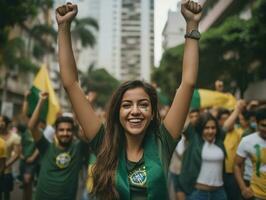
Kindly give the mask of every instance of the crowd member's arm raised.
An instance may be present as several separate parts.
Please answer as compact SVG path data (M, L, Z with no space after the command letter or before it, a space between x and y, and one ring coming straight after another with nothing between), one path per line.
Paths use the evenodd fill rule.
M72 48L71 39L71 35L70 30L71 22L75 17L78 11L77 6L69 3L56 9L56 16L58 27L58 35L59 55L59 59L60 73L63 85L70 99L73 109L78 120L88 140L90 140L94 138L101 126L101 122L94 111L91 104L86 98L86 96L82 90L79 83L78 78L77 68Z
M168 131L169 131L173 138L177 139L181 132L183 128L189 108L194 89L196 82L198 71L199 54L198 47L198 40L190 38L186 38L185 43L183 61L183 65L182 80L180 85L176 92L173 102L169 111L164 120L164 124ZM202 8L199 4L192 1L185 1L181 6L181 11L186 21L186 32L189 33L194 30L198 30L198 27L201 16L201 12Z
M246 104L244 100L238 100L234 110L233 111L230 115L226 120L224 123L223 128L225 131L229 131L233 128L238 117L244 109Z
M48 94L47 92L40 92L39 97L39 99L34 111L28 123L28 127L32 134L34 140L37 142L41 139L42 135L42 133L40 129L39 129L37 125L38 125L39 118L42 107L46 100L47 100Z

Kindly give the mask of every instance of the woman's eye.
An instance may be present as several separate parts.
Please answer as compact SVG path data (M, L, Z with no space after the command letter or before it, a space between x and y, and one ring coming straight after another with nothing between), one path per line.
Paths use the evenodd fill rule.
M126 109L131 107L131 104L122 104L122 107Z
M146 104L140 104L139 107L142 108L147 108L149 105L145 103Z

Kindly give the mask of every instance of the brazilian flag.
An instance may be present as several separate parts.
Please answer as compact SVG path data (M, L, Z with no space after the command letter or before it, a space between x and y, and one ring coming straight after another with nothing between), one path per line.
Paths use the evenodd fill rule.
M40 68L40 69L35 78L33 82L33 84L30 91L30 95L28 97L28 105L29 103L28 115L32 115L37 104L39 99L39 94L41 91L45 91L49 93L48 99L43 106L42 111L41 109L40 117L41 119L46 121L47 123L51 125L55 122L57 115L60 110L60 106L51 82L49 78L49 76L47 68L45 64L43 64Z
M224 93L211 90L203 89L196 89L194 91L191 103L191 108L201 108L216 107L220 107L225 108L230 110L234 109L234 108L236 104L236 99L232 94L228 93Z

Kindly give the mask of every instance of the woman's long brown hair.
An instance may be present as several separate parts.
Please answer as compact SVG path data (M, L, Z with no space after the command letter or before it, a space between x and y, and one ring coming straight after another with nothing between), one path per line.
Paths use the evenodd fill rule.
M160 118L158 110L158 103L157 96L155 88L149 84L138 80L133 81L129 81L122 84L113 94L110 102L109 107L107 114L106 127L106 132L101 146L99 151L95 165L93 169L93 186L92 195L101 200L108 200L119 199L119 195L116 189L115 184L115 174L118 164L118 160L120 153L121 147L125 146L125 142L126 140L123 127L122 126L119 119L119 114L122 98L125 92L130 89L139 88L143 88L148 95L150 99L152 108L152 112L154 116L149 125L148 128L158 128L160 123Z

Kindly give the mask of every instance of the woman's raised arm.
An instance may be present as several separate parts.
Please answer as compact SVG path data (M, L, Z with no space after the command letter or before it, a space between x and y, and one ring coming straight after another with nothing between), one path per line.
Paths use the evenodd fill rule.
M185 120L187 116L190 104L197 78L198 70L198 62L199 58L198 47L198 40L200 36L198 30L198 26L201 16L201 7L199 4L192 1L184 1L181 6L181 11L186 21L186 38L185 42L182 71L182 80L180 85L176 92L174 99L169 111L164 120L164 124L167 129L170 133L175 139L180 135L184 125Z
M57 8L56 11L56 18L58 25L58 37L59 59L60 73L62 82L65 89L68 95L74 111L81 126L84 131L84 133L89 140L93 139L97 133L101 126L101 122L94 111L91 105L87 100L86 97L79 84L78 78L78 74L75 60L72 48L71 39L71 34L70 30L71 22L75 17L78 11L77 6L68 2L67 4Z

